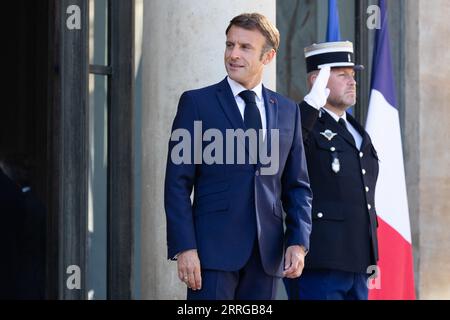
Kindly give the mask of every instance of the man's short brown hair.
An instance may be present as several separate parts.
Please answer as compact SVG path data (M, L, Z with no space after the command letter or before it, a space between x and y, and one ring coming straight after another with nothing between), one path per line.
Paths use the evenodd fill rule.
M263 49L263 54L271 49L277 51L280 43L280 35L278 29L264 16L258 13L244 13L235 17L230 21L229 25L226 30L227 35L229 30L232 26L240 27L247 30L259 30L266 40L266 43Z

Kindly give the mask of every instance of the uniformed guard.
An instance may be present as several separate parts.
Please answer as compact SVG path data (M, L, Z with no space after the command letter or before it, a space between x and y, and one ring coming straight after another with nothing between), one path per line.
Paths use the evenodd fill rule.
M376 264L378 259L377 231L377 218L374 203L375 187L378 174L378 158L369 136L364 129L346 110L356 103L356 92L355 71L362 70L363 66L353 63L353 44L347 41L313 44L305 49L309 85L311 90L300 105L302 119L303 137L311 185L313 192L312 217L313 221L310 248L305 260L305 268L300 278L285 280L286 288L290 299L331 299L336 300L367 299L368 295L367 279L369 275L367 271L368 267Z

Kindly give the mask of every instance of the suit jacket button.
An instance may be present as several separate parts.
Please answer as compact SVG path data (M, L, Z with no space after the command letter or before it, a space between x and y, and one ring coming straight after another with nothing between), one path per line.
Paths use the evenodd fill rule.
M371 209L371 205L369 203L367 206L369 210Z
M365 189L366 192L369 192L369 187L366 186Z
M363 158L364 154L363 152L360 152L359 155L360 158Z
M256 176L259 176L260 174L259 170L258 169L255 173Z
M333 152L337 149L335 147L331 147L330 150L332 152Z
M323 213L319 212L318 214L317 212L317 217L320 218L324 217L323 216Z
M365 175L366 174L366 170L364 169L362 169L362 174Z

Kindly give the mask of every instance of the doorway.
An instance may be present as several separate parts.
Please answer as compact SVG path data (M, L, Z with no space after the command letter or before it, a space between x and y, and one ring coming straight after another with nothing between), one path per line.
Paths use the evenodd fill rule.
M134 35L134 1L103 0L108 19L105 43L107 49L103 65L89 59L90 37L89 10L93 0L18 0L11 3L12 8L4 12L14 13L14 21L5 33L9 47L5 74L7 85L4 98L5 103L0 120L0 156L19 154L26 156L32 164L30 171L32 189L47 208L45 233L46 239L46 273L45 296L50 299L88 299L89 246L89 177L93 154L92 141L98 141L92 134L90 116L96 98L94 93L90 95L90 78L102 79L103 99L106 125L104 135L105 165L102 176L104 197L103 236L103 255L104 299L132 298L133 218L134 195L133 190L134 167L133 152ZM78 28L69 29L66 22L70 18L78 19Z

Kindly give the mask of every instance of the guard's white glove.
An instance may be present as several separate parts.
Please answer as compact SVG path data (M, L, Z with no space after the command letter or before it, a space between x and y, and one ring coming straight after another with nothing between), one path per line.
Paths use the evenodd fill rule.
M318 110L325 106L328 97L330 93L330 89L326 88L330 75L330 66L326 66L321 68L309 93L304 97L304 101L310 105Z

